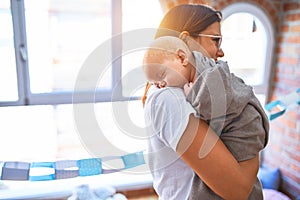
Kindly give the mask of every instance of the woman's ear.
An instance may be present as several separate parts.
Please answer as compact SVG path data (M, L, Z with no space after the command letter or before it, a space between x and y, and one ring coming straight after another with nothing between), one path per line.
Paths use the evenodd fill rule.
M188 31L182 31L179 36L179 38L185 42L187 42L187 40L190 35Z
M177 49L176 52L177 55L180 60L180 62L183 64L181 65L187 66L189 62L188 57L186 53L186 52L181 49Z

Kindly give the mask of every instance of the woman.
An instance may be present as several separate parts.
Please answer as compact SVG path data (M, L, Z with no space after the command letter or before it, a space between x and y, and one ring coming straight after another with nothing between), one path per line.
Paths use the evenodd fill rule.
M175 88L165 88L147 87L145 93L147 100L145 104L145 119L149 123L147 127L150 134L149 143L149 166L153 175L154 187L161 199L256 199L263 199L261 185L257 178L257 173L259 166L259 151L265 147L268 137L268 133L264 131L259 131L253 130L253 134L246 137L239 135L222 134L220 138L209 128L207 124L194 116L195 111L192 107L186 100L182 90ZM225 55L220 47L221 41L221 33L220 29L221 13L203 5L186 5L177 6L171 9L164 17L157 32L156 37L169 35L178 37L185 41L188 46L191 50L205 51L207 56L216 60ZM245 149L240 148L247 145L252 143L251 148ZM227 148L234 152L238 152L233 155ZM262 119L256 119L260 124ZM222 135L227 135L223 139Z

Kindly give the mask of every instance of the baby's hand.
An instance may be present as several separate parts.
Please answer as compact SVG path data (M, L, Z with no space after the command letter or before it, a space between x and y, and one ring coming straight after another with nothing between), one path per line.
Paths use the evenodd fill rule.
M193 85L193 84L194 83L190 82L185 84L183 90L184 88L184 94L187 96Z

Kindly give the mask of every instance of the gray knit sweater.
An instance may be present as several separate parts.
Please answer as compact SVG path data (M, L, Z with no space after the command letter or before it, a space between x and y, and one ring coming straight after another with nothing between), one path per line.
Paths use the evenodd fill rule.
M263 108L253 92L252 87L245 84L243 80L231 73L226 62L221 61L215 62L214 60L204 57L200 52L193 52L196 61L197 77L191 90L187 96L187 100L190 102L197 112L197 116L209 123L210 126L220 137L229 150L239 162L254 158L266 145L268 141L269 122ZM213 200L222 198L216 194L195 174L190 199ZM258 200L263 199L261 183L257 179L250 195L248 199Z

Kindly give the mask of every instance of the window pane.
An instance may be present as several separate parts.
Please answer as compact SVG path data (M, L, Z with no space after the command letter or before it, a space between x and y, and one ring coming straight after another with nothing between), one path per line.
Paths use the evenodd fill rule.
M144 86L146 80L141 69L144 50L148 45L147 41L151 41L154 37L155 31L158 27L163 15L159 0L122 0L122 28L124 35L123 39L122 70L123 96L140 96L143 94Z
M66 91L73 90L76 79L85 61L92 52L100 45L111 37L111 0L51 0L47 1L33 0L25 0L26 25L28 49L30 82L32 93L40 93ZM108 73L108 78L101 82L100 88L106 88L111 87L111 69ZM83 89L93 89L90 85ZM89 80L88 77L85 81L88 85Z
M0 155L1 161L52 161L56 159L57 147L56 143L57 141L57 132L54 126L55 124L54 118L55 114L53 111L53 106L48 106L42 105L40 106L16 106L0 107L0 118L1 122L0 131Z
M222 33L224 38L222 44L222 48L225 52L225 56L221 59L227 61L228 61L231 71L239 76L244 79L247 84L254 85L259 85L263 83L265 69L266 47L267 43L266 32L260 20L259 20L251 14L247 13L237 13L232 15L225 19L222 25Z
M75 109L73 105L61 105L55 106L55 118L58 134L58 145L57 159L76 159L99 156L102 157L108 156L121 155L116 151L135 152L146 149L147 143L143 113L143 108L140 101L125 101L119 102L104 102L93 104L77 104ZM94 108L91 113L86 112L74 117L74 110L82 106L84 107L89 106ZM96 124L89 123L94 121ZM94 127L93 125L98 125Z
M17 77L16 70L15 53L13 37L14 36L13 32L13 28L11 12L10 7L10 0L5 0L0 2L0 22L2 31L0 31L0 56L1 54L0 63L0 101L16 101L18 100Z

